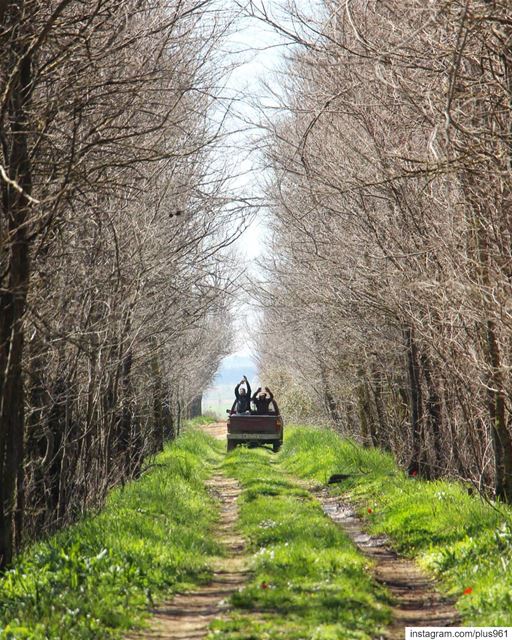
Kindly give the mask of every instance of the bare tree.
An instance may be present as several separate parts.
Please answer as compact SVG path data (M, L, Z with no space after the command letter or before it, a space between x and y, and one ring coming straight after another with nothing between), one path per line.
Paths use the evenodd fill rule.
M55 0L51 2L4 2L0 4L0 42L3 53L0 68L0 180L2 191L0 234L0 566L6 566L23 541L76 518L83 510L99 505L112 484L139 475L144 457L161 449L164 439L174 436L178 413L206 386L229 345L229 298L232 285L232 265L226 249L241 230L234 222L237 212L226 189L226 171L215 152L224 139L218 96L227 67L219 63L219 45L233 17L213 2L148 0L141 2Z
M493 482L496 496L510 502L512 478L509 403L509 274L510 88L510 10L504 1L389 2L326 2L321 17L308 15L291 3L284 18L274 19L266 9L251 8L255 17L269 22L296 46L289 58L280 120L267 119L268 157L274 176L268 192L272 207L276 260L269 270L264 302L267 340L262 366L270 371L277 363L295 376L298 368L314 378L308 390L338 427L368 443L392 449L410 472L432 477L452 473L488 489ZM282 349L283 331L293 334Z

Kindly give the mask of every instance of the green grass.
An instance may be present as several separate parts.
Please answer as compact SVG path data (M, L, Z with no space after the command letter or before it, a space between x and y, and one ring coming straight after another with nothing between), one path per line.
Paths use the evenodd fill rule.
M386 593L372 580L367 563L339 528L324 516L318 503L291 475L324 483L333 472L352 474L339 488L352 499L372 532L390 535L395 547L437 574L444 591L456 597L465 624L479 626L512 626L512 509L500 506L498 512L476 496L469 496L464 486L448 481L426 482L406 477L387 454L343 441L330 430L288 427L283 450L277 456L264 449L239 448L224 458L224 471L242 483L240 526L252 554L251 575L246 586L233 596L234 610L227 619L213 622L210 637L226 640L301 640L368 639L377 635L390 620ZM177 442L167 447L141 479L111 493L103 511L30 548L18 558L13 568L0 577L0 639L112 639L145 620L148 605L176 591L210 579L210 559L221 552L213 534L218 511L205 488L205 480L221 461L224 445L188 427Z
M156 458L155 465L140 479L110 493L105 509L98 515L88 518L48 539L33 546L18 558L14 566L0 578L0 639L53 639L68 640L119 637L123 631L143 620L149 604L179 588L206 580L210 577L209 559L220 552L211 531L218 513L206 491L204 483L213 464L220 460L219 445L203 434L190 429Z
M390 620L385 593L372 580L367 570L367 563L340 529L324 515L318 502L273 463L273 455L263 449L239 448L227 456L224 467L227 474L238 479L243 488L240 504L240 527L253 554L251 567L253 574L247 585L231 598L236 611L226 620L213 622L210 638L227 640L293 640L370 639Z
M192 428L210 424L214 423L218 421L214 414L208 413L196 417L186 421L186 428Z
M279 457L280 465L299 476L324 482L332 473L349 473L353 476L339 486L358 506L360 515L365 518L371 531L388 535L398 550L419 560L420 564L437 575L444 591L455 598L465 624L480 626L512 626L512 509L499 505L498 511L478 496L470 496L464 486L458 483L445 481L428 482L408 477L398 469L389 455L375 449L365 449L347 441L343 441L332 431L307 428L289 428L283 450Z

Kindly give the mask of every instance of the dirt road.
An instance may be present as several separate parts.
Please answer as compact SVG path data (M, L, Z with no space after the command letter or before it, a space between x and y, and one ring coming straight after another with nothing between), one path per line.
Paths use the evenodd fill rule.
M372 559L375 578L387 587L393 598L392 612L393 618L392 623L381 638L396 640L403 638L405 626L451 626L459 623L459 617L452 604L441 597L431 579L413 562L397 555L384 538L371 536L364 531L362 522L341 496L336 496L326 487L293 479L307 488L321 504L325 514L344 530L363 554ZM243 541L235 529L238 516L237 499L241 491L237 482L219 474L212 477L208 487L220 504L220 522L216 532L226 551L225 557L215 560L212 582L190 593L177 594L171 602L156 608L148 631L128 638L155 638L170 640L198 640L206 637L210 622L228 612L230 595L243 586L248 574ZM224 439L226 435L226 422L219 422L203 427L207 433L218 439Z

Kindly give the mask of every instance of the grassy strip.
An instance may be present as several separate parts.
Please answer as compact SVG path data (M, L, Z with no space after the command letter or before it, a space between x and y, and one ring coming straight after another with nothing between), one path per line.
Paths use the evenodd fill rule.
M253 576L247 586L231 599L237 610L227 621L217 621L213 623L210 637L226 640L304 640L366 639L374 637L389 620L389 612L385 604L385 594L372 580L366 570L367 563L340 529L325 517L318 502L310 497L309 493L293 482L272 462L272 454L263 449L238 448L226 458L224 465L227 474L239 479L244 489L241 499L240 526L249 544L249 550L255 552L252 563Z
M27 550L17 561L14 567L0 578L0 639L94 639L119 637L123 630L142 622L148 603L181 587L206 580L210 576L209 558L220 551L210 533L217 513L203 485L213 463L219 461L218 444L201 433L189 430L157 457L155 466L139 480L111 493L105 509L97 516L88 518Z
M212 414L207 414L195 417L186 421L186 428L195 427L199 427L205 425L209 425L218 422L217 418Z
M443 481L428 482L408 477L398 469L389 455L374 449L365 449L347 441L343 441L333 432L308 428L288 429L284 448L279 457L280 463L288 470L300 476L325 482L332 473L349 473L353 476L342 483L340 488L359 504L359 512L367 521L372 532L388 534L400 551L419 560L420 564L437 575L444 590L458 599L457 604L465 624L480 626L512 626L512 509L500 505L498 511L478 497L468 495L466 488L459 483Z

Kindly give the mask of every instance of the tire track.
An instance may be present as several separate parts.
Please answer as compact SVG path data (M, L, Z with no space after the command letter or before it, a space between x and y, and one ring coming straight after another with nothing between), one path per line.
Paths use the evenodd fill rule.
M198 640L205 638L208 632L208 627L211 622L229 610L229 597L246 583L248 572L246 568L245 543L235 528L238 517L237 499L241 492L238 482L221 475L214 475L208 483L209 491L220 501L220 519L215 534L217 538L226 550L226 556L216 559L213 565L213 578L208 584L191 592L179 593L168 603L159 606L150 612L154 615L148 630L127 636L127 639Z
M352 507L339 496L333 496L327 488L323 487L316 489L309 488L320 502L325 513L346 532L360 551L374 563L373 572L377 581L384 585L391 594L393 599L392 606L393 622L377 640L404 640L405 627L426 626L457 626L460 622L460 617L451 600L444 597L435 589L435 582L421 570L415 562L399 556L388 544L385 536L372 536L364 531L361 519L357 517Z

